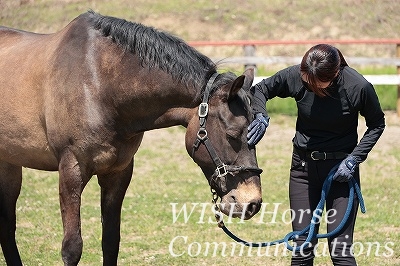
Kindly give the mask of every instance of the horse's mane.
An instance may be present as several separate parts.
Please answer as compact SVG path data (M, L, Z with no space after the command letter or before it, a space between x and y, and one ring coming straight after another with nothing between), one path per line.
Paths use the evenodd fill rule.
M112 38L115 42L139 57L143 65L150 67L156 67L170 74L174 78L179 80L188 85L194 85L198 88L202 88L208 79L216 70L216 65L211 59L194 49L179 38L151 27L145 26L139 23L130 22L123 19L101 15L90 10L88 13L95 29L101 31L104 36Z

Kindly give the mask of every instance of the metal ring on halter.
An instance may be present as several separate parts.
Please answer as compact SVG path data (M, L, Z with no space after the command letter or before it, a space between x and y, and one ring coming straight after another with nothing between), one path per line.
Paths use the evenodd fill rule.
M207 130L204 128L200 128L198 132L197 133L197 138L202 141L206 139L208 136Z

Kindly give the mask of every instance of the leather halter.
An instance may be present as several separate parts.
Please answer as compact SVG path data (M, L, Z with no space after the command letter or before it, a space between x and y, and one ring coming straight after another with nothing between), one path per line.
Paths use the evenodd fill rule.
M255 166L251 167L232 165L228 165L222 162L220 158L217 154L213 146L208 137L208 134L206 128L206 121L209 109L208 101L209 99L213 83L218 76L218 73L214 73L208 81L205 90L202 101L199 106L198 112L199 118L200 127L197 133L197 138L193 145L192 158L194 158L195 151L199 148L200 144L204 144L206 148L216 167L214 173L209 181L210 186L213 187L213 185L220 188L222 192L227 192L226 182L226 178L228 174L232 175L236 173L243 172L253 172L258 175L262 173L262 169Z

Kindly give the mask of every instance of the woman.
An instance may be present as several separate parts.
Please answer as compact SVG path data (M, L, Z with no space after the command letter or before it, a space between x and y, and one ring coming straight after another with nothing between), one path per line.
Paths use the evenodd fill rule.
M331 45L319 44L308 50L304 56L300 65L291 66L260 82L252 87L253 101L253 110L255 118L248 128L248 145L255 145L263 136L269 123L269 119L266 109L267 100L277 97L291 97L296 100L298 111L295 135L293 139L293 149L289 188L290 205L292 210L293 219L292 226L294 231L300 231L310 223L312 213L320 200L322 185L332 167L340 163L326 201L327 212L336 214L328 217L327 226L328 232L334 230L341 221L347 206L349 191L347 181L353 178L359 183L359 172L358 165L363 162L383 132L385 125L384 113L382 112L378 98L372 85L353 69L349 67L340 51ZM334 265L357 265L352 252L353 233L358 204L355 198L353 209L346 225L336 236L328 239L330 255ZM292 255L292 265L313 265L314 249L318 240L313 240L312 245ZM357 133L358 119L359 113L364 117L368 128L359 143ZM300 245L304 242L305 237L299 237L295 244Z

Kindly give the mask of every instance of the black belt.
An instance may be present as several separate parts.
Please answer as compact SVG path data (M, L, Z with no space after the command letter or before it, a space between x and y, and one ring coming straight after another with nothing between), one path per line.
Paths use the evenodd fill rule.
M296 147L294 147L294 152L302 156L304 156L313 160L328 160L343 159L347 157L348 155L347 153L343 152L330 152L314 151L302 150Z

